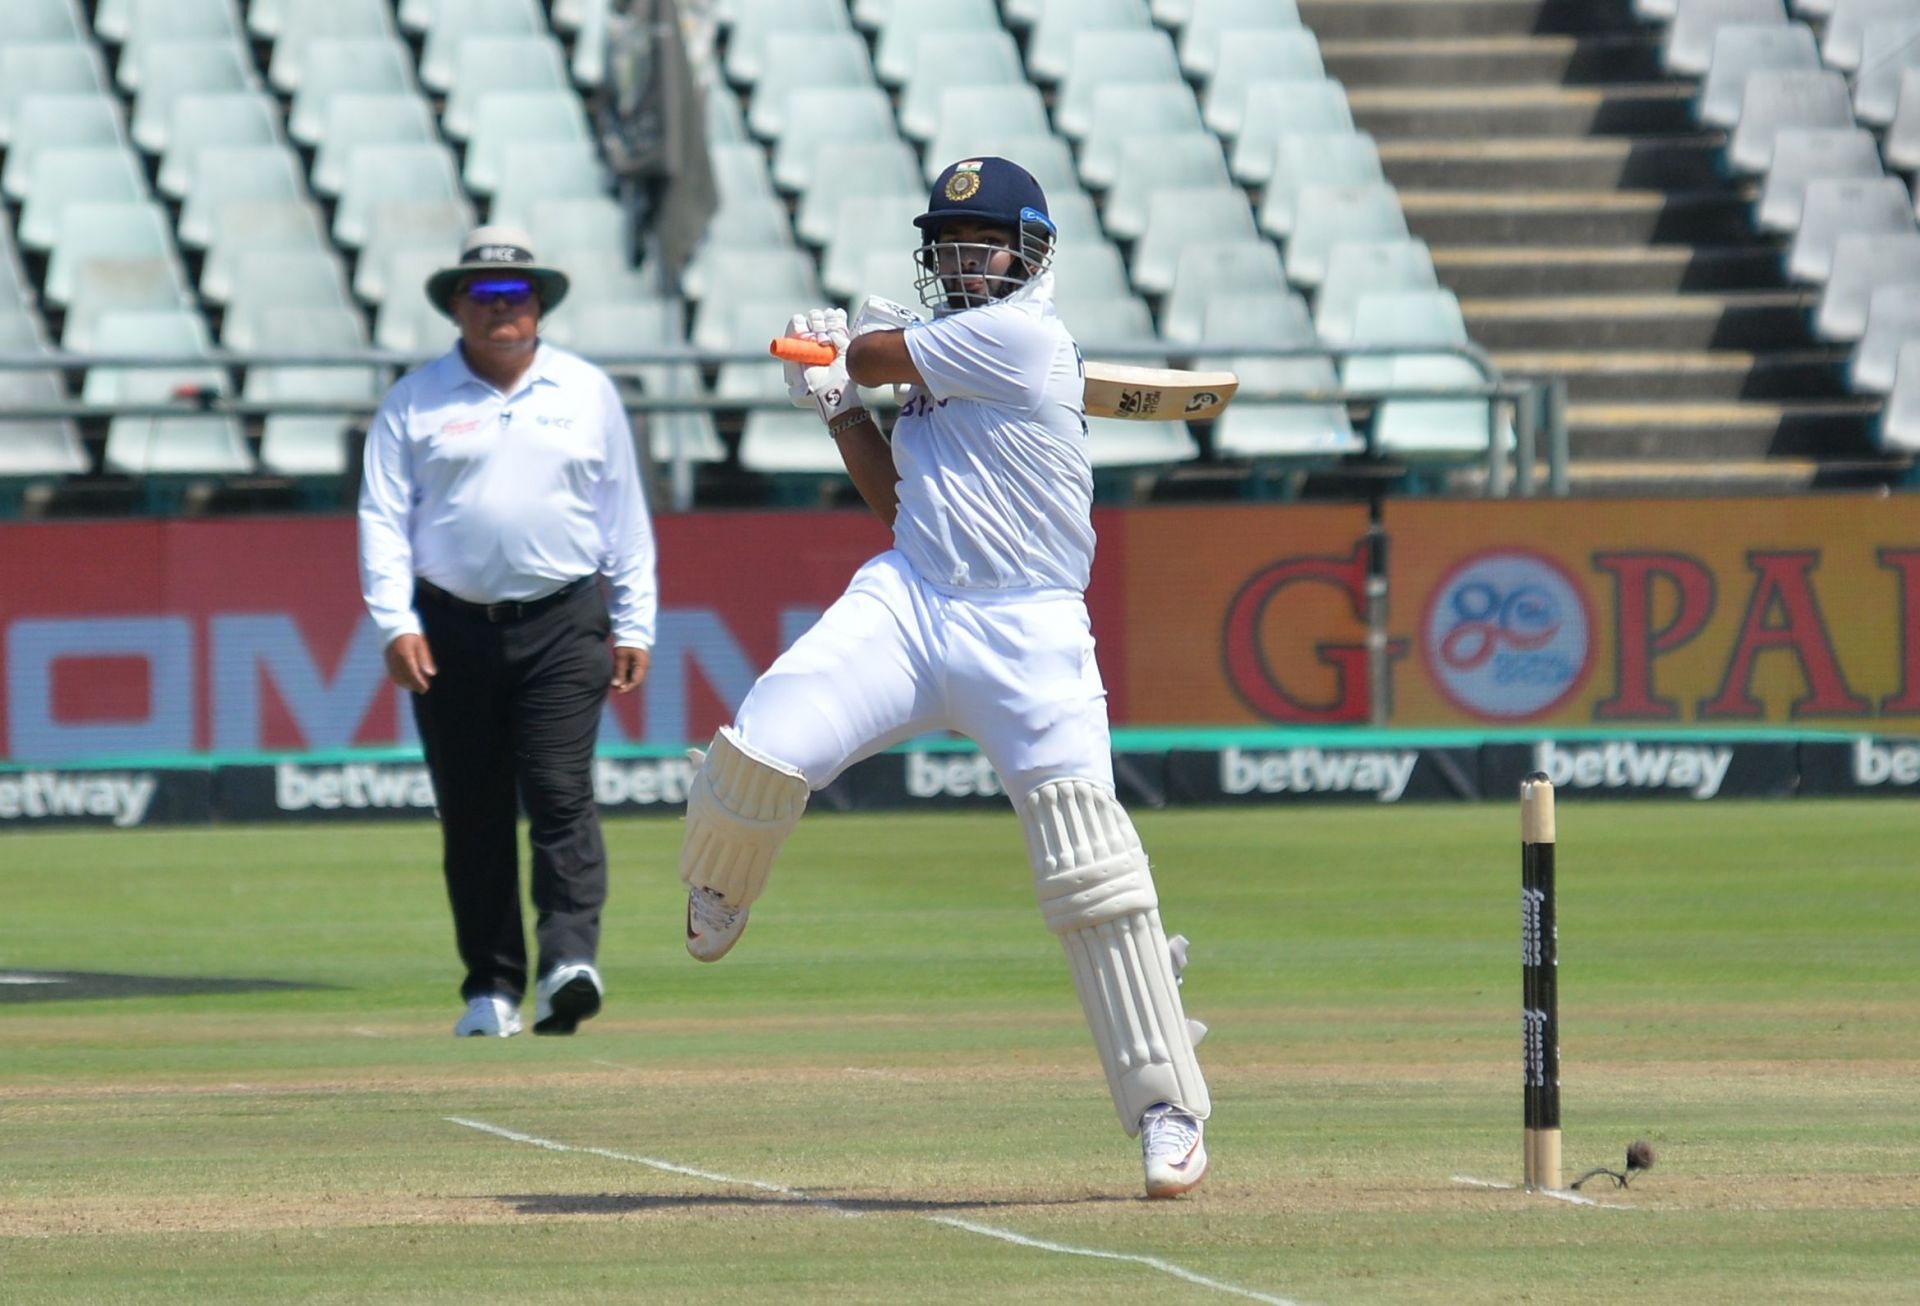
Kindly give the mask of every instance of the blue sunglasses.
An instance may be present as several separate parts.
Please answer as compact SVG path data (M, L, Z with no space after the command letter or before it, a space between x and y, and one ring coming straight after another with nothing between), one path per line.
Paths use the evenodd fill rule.
M466 299L475 305L484 307L498 302L517 307L529 301L534 293L532 283L524 279L506 279L502 280L479 280L469 283L462 292Z

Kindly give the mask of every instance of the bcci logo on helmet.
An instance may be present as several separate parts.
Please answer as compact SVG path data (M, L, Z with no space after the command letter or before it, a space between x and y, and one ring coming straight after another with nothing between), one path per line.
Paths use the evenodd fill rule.
M1430 597L1421 625L1422 660L1442 694L1455 706L1482 719L1522 719L1540 716L1562 705L1584 681L1592 666L1592 621L1585 596L1571 576L1550 559L1526 551L1507 549L1482 553L1459 563L1441 579Z

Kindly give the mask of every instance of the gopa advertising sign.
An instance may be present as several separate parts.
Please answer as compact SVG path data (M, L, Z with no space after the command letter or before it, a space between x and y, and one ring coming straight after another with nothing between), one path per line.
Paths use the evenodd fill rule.
M1395 727L1807 726L1861 728L1920 717L1920 497L1689 501L1399 501L1386 506L1390 561L1385 655ZM1365 515L1358 508L1147 509L1126 517L1124 576L1128 693L1132 724L1360 724L1369 718L1369 676Z

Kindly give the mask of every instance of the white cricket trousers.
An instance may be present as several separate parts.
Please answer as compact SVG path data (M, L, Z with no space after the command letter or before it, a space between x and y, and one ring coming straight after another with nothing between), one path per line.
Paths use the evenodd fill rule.
M754 749L796 768L817 791L855 762L928 731L955 730L977 742L1017 808L1041 783L1071 777L1113 789L1111 747L1104 689L1083 596L1054 591L1003 596L990 591L954 598L927 587L896 549L865 563L840 599L759 678L738 711L735 727Z

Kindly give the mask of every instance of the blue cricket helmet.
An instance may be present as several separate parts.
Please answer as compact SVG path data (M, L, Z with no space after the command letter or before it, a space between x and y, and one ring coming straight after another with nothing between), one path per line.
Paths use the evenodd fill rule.
M1031 173L1012 161L991 155L957 161L943 169L932 185L927 210L912 221L923 232L919 263L931 274L933 267L931 251L941 228L949 222L968 219L1004 227L1011 235L1025 275L1013 279L1021 282L1041 273L1049 262L1057 231L1049 214L1043 189ZM922 285L923 300L932 304L937 287Z

